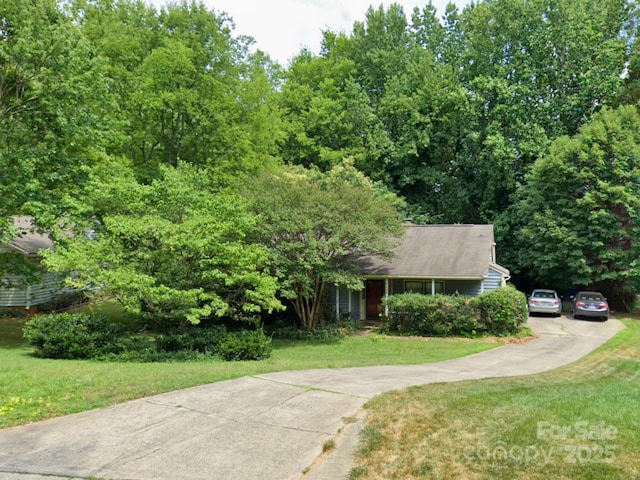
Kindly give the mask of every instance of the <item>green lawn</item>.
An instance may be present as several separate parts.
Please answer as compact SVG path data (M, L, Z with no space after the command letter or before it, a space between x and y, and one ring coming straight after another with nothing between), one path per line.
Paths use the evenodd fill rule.
M403 479L532 479L619 480L640 479L640 324L639 320L623 320L627 328L595 352L570 366L533 376L427 385L381 395L368 403L367 424L362 436L357 466L352 471L349 479Z
M486 340L465 340L443 339L433 340L385 337L377 335L349 337L338 341L322 342L297 342L275 341L272 358L256 362L223 362L217 360L181 363L127 363L41 359L32 355L32 350L22 339L21 333L26 319L0 319L0 429L62 415L105 406L149 395L238 377L275 371L397 364L414 364L434 362L480 352L499 345Z

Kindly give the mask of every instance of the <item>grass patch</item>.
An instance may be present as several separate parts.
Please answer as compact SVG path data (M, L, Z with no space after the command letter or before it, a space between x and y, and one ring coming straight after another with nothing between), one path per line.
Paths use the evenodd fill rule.
M105 406L163 392L245 376L278 371L363 366L430 363L472 354L495 347L496 343L489 340L443 339L430 340L386 337L378 335L348 337L334 341L294 341L274 340L272 356L267 360L228 362L219 360L173 363L128 363L45 359L32 356L33 351L22 338L21 332L27 319L0 319L0 428L8 427Z
M368 402L367 423L362 433L356 468L351 471L351 479L493 479L593 479L624 480L640 478L640 372L640 321L625 320L626 329L593 353L572 365L538 375L509 378L424 385L381 395Z

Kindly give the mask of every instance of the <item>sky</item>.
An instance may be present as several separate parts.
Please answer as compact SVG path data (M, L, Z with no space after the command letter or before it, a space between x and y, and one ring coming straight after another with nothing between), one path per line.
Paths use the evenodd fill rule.
M358 0L202 0L208 8L217 12L226 12L233 20L236 26L232 36L249 35L257 41L254 47L268 53L271 58L286 66L289 60L304 47L317 54L319 50L323 30L351 33L354 21L364 21L367 9L371 6L377 9L382 3L385 9L392 3L400 4L409 18L415 6L422 9L430 0L406 0L384 1ZM438 17L442 17L448 0L432 0L432 4L436 7ZM451 0L461 10L471 0ZM166 4L166 0L149 0L157 7Z

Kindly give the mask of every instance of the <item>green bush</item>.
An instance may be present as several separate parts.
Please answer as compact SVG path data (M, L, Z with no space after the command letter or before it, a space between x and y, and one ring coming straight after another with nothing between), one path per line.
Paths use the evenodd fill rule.
M108 354L119 353L122 349L120 342L124 330L122 326L112 323L104 316L99 314L85 313L72 314L63 313L61 314L50 314L46 316L36 316L26 324L23 333L25 339L36 348L36 354L44 358L65 359L86 359Z
M484 329L491 334L500 336L516 333L522 325L526 323L528 317L526 296L511 286L507 286L493 291L486 292L474 298L474 303L480 313L480 323L484 324Z
M269 358L272 352L272 339L266 335L262 329L252 331L244 331L229 333L220 344L219 349L219 354L222 359L228 361L255 360L259 360Z
M447 296L443 295L427 295L408 293L389 296L383 301L389 313L383 320L382 331L431 336L475 336L483 334L506 335L516 333L520 327L527 320L526 297L511 286L493 291L486 292L476 297Z
M24 309L2 308L0 308L0 318L23 318L29 315L28 311Z
M156 338L156 346L159 351L166 352L193 351L205 354L213 354L218 351L220 345L227 335L227 331L224 326L219 325L205 328L195 327L190 327L183 329L177 329L167 334L161 335Z
M311 329L300 328L291 324L290 322L278 321L264 327L269 336L276 339L312 341L313 340L335 340L346 337L355 332L359 331L361 325L359 320L355 320L348 317L344 317L328 324Z

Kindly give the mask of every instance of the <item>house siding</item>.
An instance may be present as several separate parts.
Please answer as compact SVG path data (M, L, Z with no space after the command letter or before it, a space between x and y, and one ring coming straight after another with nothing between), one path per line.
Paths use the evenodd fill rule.
M489 268L488 276L484 279L483 284L483 291L496 290L502 286L503 277L501 273L494 269Z
M16 276L7 276L6 280L17 286L13 287L0 287L0 307L23 307L27 308L45 303L53 299L60 291L62 287L62 283L59 275L50 273L43 274L39 283L30 285L21 285L22 279Z

